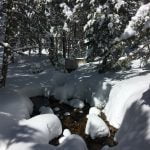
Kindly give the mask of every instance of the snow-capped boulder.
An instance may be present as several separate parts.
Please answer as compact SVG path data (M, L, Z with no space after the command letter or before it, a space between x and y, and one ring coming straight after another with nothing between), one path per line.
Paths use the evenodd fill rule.
M59 144L63 143L67 137L68 137L72 134L71 133L69 129L64 129L63 134L63 136L59 138Z
M92 115L90 114L100 115L101 113L100 109L99 109L96 107L91 107L89 110L89 114Z
M61 123L59 119L56 115L52 114L41 114L43 115L39 115L28 120L26 120L20 121L20 125L22 126L26 126L30 128L34 129L34 131L31 136L34 140L35 141L40 144L46 144L53 139L59 136L62 132L62 127Z
M78 99L73 99L69 101L69 105L75 108L80 108L80 109L84 108L85 104L84 106L84 102Z
M56 150L71 150L69 149L74 150L88 150L86 145L84 141L80 136L76 135L73 135L73 134L69 136L62 142L63 143L59 145Z
M63 134L64 137L67 137L71 135L71 131L68 129L64 129Z
M66 137L62 136L63 137L60 137L58 141L59 141L59 144L63 143L65 141Z
M89 114L88 117L88 119L85 130L85 134L90 135L91 138L94 139L97 137L102 137L109 136L110 134L110 132L108 126L106 124L101 118L94 114Z

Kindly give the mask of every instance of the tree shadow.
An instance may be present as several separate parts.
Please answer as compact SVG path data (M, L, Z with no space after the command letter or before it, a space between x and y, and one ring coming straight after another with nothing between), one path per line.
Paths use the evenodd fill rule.
M9 146L11 149L11 146L16 145L22 143L27 143L25 144L29 143L33 142L33 143L37 144L35 140L34 139L34 135L37 135L35 134L41 132L37 130L26 125L20 125L18 120L14 119L13 118L12 116L5 113L2 113L1 111L0 115L0 119L2 123L1 122L0 129L0 141L2 145L3 146L7 148L5 149L9 149Z
M143 149L145 150L149 150L150 146L150 89L143 93L143 94L142 98L133 103L129 109L127 111L124 118L120 128L118 132L117 137L119 143L117 146L118 149L127 150L132 150L134 149L139 150Z

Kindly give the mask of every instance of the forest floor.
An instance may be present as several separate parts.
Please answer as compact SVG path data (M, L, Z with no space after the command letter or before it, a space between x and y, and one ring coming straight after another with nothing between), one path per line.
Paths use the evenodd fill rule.
M68 129L70 130L72 134L77 134L81 136L85 141L87 145L88 149L93 150L98 150L102 148L102 147L106 145L113 146L117 144L113 139L114 139L114 136L117 130L118 129L116 129L110 125L109 124L106 120L106 118L104 114L102 112L101 117L104 120L108 126L110 130L110 137L98 138L94 139L94 140L90 138L91 137L85 134L85 129L87 121L87 117L86 117L89 111L90 106L87 104L84 105L86 106L82 109L77 109L70 106L64 103L61 103L61 101L57 100L53 97L50 97L49 99L43 96L38 96L36 97L32 97L31 99L32 101L35 105L36 107L36 103L41 101L42 100L47 101L48 99L49 104L47 103L46 105L50 107L59 118L60 119L62 123L63 129ZM59 137L51 141L50 144L55 145L59 145L59 139L62 135L59 136ZM34 109L32 116L38 115L40 112L36 109Z

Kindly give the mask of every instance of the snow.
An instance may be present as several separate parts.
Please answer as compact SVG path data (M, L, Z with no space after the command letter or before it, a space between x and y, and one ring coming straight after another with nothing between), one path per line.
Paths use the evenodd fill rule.
M0 149L3 150L21 150L19 149L28 150L37 150L40 148L44 148L41 150L47 150L51 147L52 148L53 146L48 146L49 140L51 140L57 136L59 136L61 133L62 129L61 124L58 118L54 115L48 114L44 115L40 115L35 117L28 120L21 120L15 119L12 115L4 113L0 113L0 118L1 122L0 127ZM56 130L55 131L55 132L52 131ZM39 148L34 148L37 147Z
M101 114L101 113L100 109L99 109L95 107L91 107L89 110L89 114L91 115L92 114L98 115L97 116Z
M147 90L150 84L149 80L150 82L150 74L145 74L147 75L139 76L135 76L135 77L124 80L114 86L110 93L109 98L109 100L105 107L104 112L106 115L108 120L114 127L119 128L123 120L125 114L128 108L138 99L139 99L144 91Z
M121 7L125 5L127 3L123 0L116 0L117 2L115 5L116 10L118 11Z
M106 124L101 118L94 114L89 114L88 117L88 119L85 130L85 134L90 135L91 138L94 139L97 137L102 137L109 136L110 134L109 128L108 128Z
M60 7L63 8L63 12L67 18L67 19L71 19L71 18L73 14L73 13L70 8L66 3L62 3L61 2Z
M72 134L71 133L69 129L64 129L63 134L63 136L59 138L59 144L63 143L67 138L68 137Z
M146 29L150 28L150 16L149 18L150 12L150 3L148 3L146 4L141 6L138 10L135 16L134 17L133 16L131 20L125 29L123 35L122 33L121 39L127 39L133 36L137 36L135 35L138 34L138 30L141 24L142 28L142 29L146 30Z
M72 135L74 134L71 135L65 139L63 143L58 146L56 150L70 150L68 149L75 150L87 150L87 147L84 141L80 136L76 135Z
M101 75L97 73L97 72L93 70L92 65L89 65L91 68L88 73L86 69L88 67L82 66L81 68L83 69L79 70L78 70L72 73L68 76L67 75L67 79L63 86L61 86L57 87L53 94L56 99L60 99L66 103L68 103L68 100L71 99L79 99L84 101L88 103L92 106L103 107L106 103L108 99L108 95L110 91L111 87L107 80L107 76L106 78L105 75L101 74Z
M31 113L32 113L33 105L31 101L30 102L29 98L14 91L9 89L0 89L0 112L2 112L10 114L15 116L15 118L22 119L27 118L25 119L29 118Z
M91 107L89 110L89 114L87 116L88 120L87 121L85 130L85 134L90 135L91 138L94 139L98 137L102 137L109 136L110 134L109 128L108 127L104 121L99 117L101 114L101 113L100 109L99 109L95 107Z
M64 137L67 137L71 135L71 133L69 129L64 129L63 134Z
M115 73L109 72L102 74L98 74L96 70L96 64L92 63L84 65L77 70L69 74L57 71L53 68L49 67L48 69L42 68L42 72L34 74L29 71L32 61L38 61L37 57L32 60L28 60L26 56L23 56L17 59L17 62L9 67L7 84L5 89L0 89L0 120L2 120L0 126L0 149L5 150L8 143L12 143L8 150L15 150L19 149L30 150L36 150L41 148L43 150L52 149L63 149L64 147L69 148L75 144L74 149L87 149L82 139L78 136L70 135L66 138L63 136L58 147L48 145L48 141L59 135L62 129L61 130L60 120L53 114L49 114L50 109L44 108L45 114L40 115L29 119L33 105L29 99L29 97L41 95L52 96L68 104L73 101L77 101L79 105L85 102L89 103L91 107L93 107L89 113L85 132L90 135L93 139L97 137L109 136L109 132L108 128L102 119L100 118L101 108L104 108L104 112L111 125L120 129L116 136L118 143L118 149L122 150L123 144L128 143L127 139L129 139L131 129L129 133L124 125L129 126L131 125L132 129L136 136L132 136L136 139L137 134L141 132L141 136L143 140L137 144L139 147L145 142L144 139L149 139L148 135L149 131L143 131L140 126L150 125L134 116L138 116L137 110L132 108L133 112L129 119L126 115L131 106L136 102L136 108L142 108L143 113L148 112L150 108L141 103L141 96L149 87L150 75L148 70L139 69L139 61L137 60L132 63L133 70L119 72ZM133 125L132 118L136 118L137 122ZM70 115L70 112L66 112L65 115ZM137 126L137 129L134 130L133 126ZM61 109L58 108L53 111L58 111ZM8 127L9 130L2 131ZM126 136L122 134L126 132ZM146 147L149 143L145 143ZM58 133L55 133L55 128ZM137 140L132 145L136 144ZM12 142L16 140L18 142ZM41 64L42 60L40 60ZM127 146L131 143L127 144Z
M33 140L40 144L48 144L48 142L57 137L62 133L62 127L61 123L59 119L56 115L52 114L41 114L43 115L38 115L28 120L24 120L20 121L20 125L23 126L29 126L27 127L32 128L38 132L33 132L32 135Z
M60 137L58 141L59 141L59 144L63 143L65 141L66 137L62 136L63 137Z
M69 105L75 108L80 108L80 109L84 108L85 104L84 106L84 102L78 99L73 99L69 101Z
M139 150L143 149L145 150L149 150L150 144L150 102L150 90L148 87L147 90L143 90L135 92L129 99L130 100L135 99L136 97L136 101L133 102L127 110L119 130L116 136L117 142L118 140L118 145L114 147L111 148L107 147L106 147L102 150L132 150L134 149ZM140 97L137 97L137 95L140 95ZM142 92L142 96L141 94Z

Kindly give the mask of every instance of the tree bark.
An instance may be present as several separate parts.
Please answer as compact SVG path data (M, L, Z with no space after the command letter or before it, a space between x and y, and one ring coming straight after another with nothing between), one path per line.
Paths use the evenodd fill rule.
M4 47L3 58L1 72L0 83L0 87L5 87L7 75L8 65L11 60L12 56L12 52L10 44L9 46L11 37L13 34L13 32L11 28L13 25L13 23L12 14L10 10L11 10L13 6L13 2L12 0L8 0L7 2L6 11L6 23L5 36L4 43L6 43L2 46Z
M67 50L66 45L66 34L64 30L62 38L63 46L63 58L66 59L66 48Z

